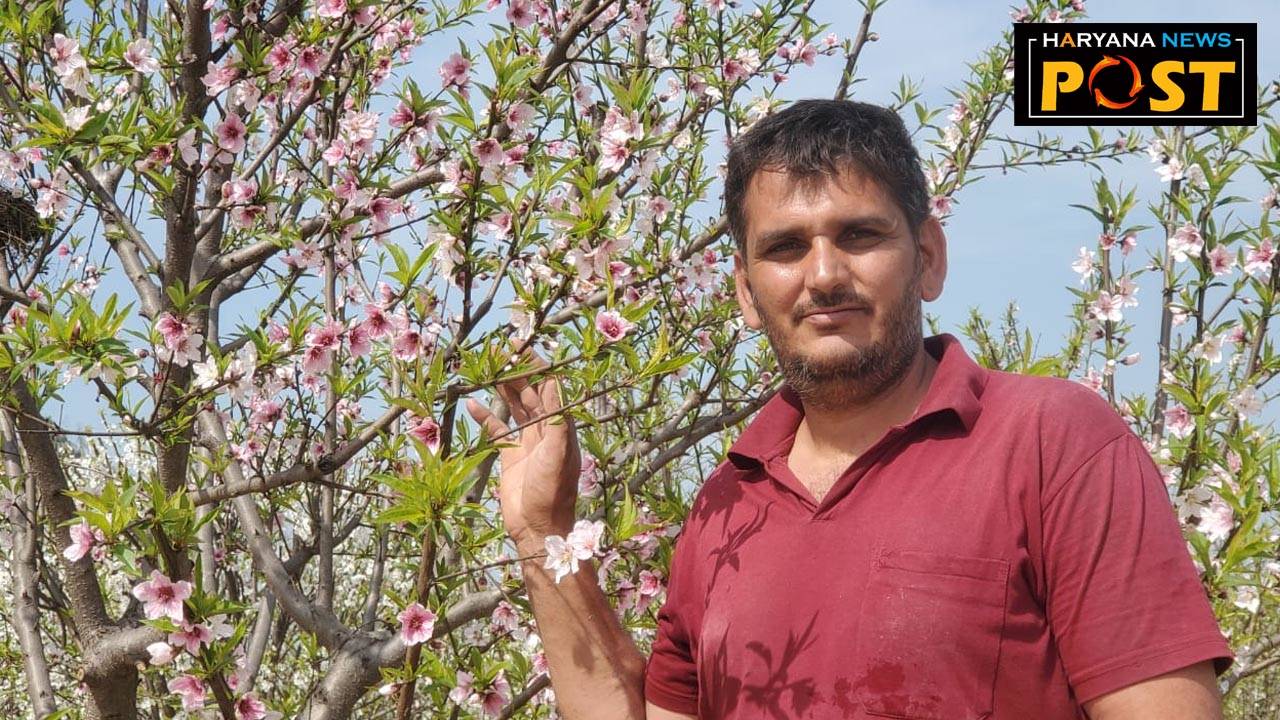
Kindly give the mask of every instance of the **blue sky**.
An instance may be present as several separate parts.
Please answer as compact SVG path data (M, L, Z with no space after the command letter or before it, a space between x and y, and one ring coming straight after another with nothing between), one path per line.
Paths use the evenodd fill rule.
M1011 300L1018 304L1021 318L1037 336L1042 353L1056 350L1069 327L1068 314L1077 277L1069 267L1081 245L1093 247L1099 232L1094 218L1068 205L1093 203L1092 181L1099 171L1083 166L1062 166L1001 175L989 172L986 178L960 192L947 227L950 269L944 296L925 307L952 333L975 306L989 318L997 318ZM950 106L949 88L959 87L967 75L967 66L1009 26L1009 4L1002 1L895 0L879 10L872 25L880 40L866 45L860 60L859 75L866 80L853 87L855 99L889 104L900 77L907 76L923 87L923 100L931 106ZM1089 0L1090 21L1238 21L1259 23L1259 82L1280 77L1280 65L1265 50L1280 17L1280 3L1257 1L1218 3L1133 0L1111 3ZM1158 286L1146 281L1138 295L1141 305L1125 312L1139 326L1135 338L1144 362L1120 373L1120 389L1149 390L1154 379L1154 337L1159 318ZM822 58L815 68L800 68L777 94L784 99L831 96L842 63L834 58ZM1156 201L1163 187L1144 153L1119 164L1103 164L1109 182L1135 186L1147 203ZM457 49L456 39L436 37L419 48L406 75L416 77L424 88L438 85L436 69L445 56ZM843 37L855 33L862 9L852 0L817 0L812 16ZM101 426L89 389L78 383L69 389L62 419L69 427ZM1133 262L1165 242L1160 230L1143 232ZM113 290L131 298L132 290L115 272L99 291L99 303ZM1265 190L1255 173L1237 189L1237 194L1256 200ZM1007 114L995 132L1020 137L1034 136L1036 128L1014 128ZM461 33L463 39L488 35L487 21L500 19L496 13ZM1043 131L1073 137L1081 133L1073 128L1047 128ZM1133 219L1144 224L1157 224L1147 211L1139 209ZM235 326L234 316L223 320L224 333ZM716 187L713 207L720 206ZM921 142L922 154L932 149Z

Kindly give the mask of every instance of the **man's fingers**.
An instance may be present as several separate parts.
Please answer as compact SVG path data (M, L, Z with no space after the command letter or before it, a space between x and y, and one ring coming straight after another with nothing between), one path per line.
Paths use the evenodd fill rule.
M467 398L465 404L469 413L488 433L491 438L510 431L510 427L499 419L487 406L472 398Z
M543 406L548 413L558 413L563 407L560 381L557 377L548 379L540 389ZM567 421L572 422L572 417L566 413L564 416Z
M515 419L517 423L522 425L528 421L530 417L528 410L519 396L521 392L512 383L504 382L497 385L495 389L499 396L507 405L510 410L511 416Z

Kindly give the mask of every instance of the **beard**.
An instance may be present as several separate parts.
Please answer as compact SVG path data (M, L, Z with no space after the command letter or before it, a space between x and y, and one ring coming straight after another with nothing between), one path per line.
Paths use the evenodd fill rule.
M776 356L780 372L806 406L830 410L864 403L886 391L903 378L922 345L922 315L920 299L920 269L918 264L902 293L889 308L886 315L887 337L864 347L851 347L832 357L809 357L797 352L785 341L786 333L776 317L768 315L759 303L755 304L765 333ZM817 307L831 307L846 304L863 304L855 294L838 293L830 296L814 296Z

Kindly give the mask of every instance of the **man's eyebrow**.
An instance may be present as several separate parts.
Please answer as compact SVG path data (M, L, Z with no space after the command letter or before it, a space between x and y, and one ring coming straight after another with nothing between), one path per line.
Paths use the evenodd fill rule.
M840 234L853 230L891 231L895 226L894 220L888 216L874 215L857 216L846 218L839 221L839 230ZM755 244L758 250L766 249L775 242L790 239L799 239L805 235L801 225L778 228L764 232L759 236Z

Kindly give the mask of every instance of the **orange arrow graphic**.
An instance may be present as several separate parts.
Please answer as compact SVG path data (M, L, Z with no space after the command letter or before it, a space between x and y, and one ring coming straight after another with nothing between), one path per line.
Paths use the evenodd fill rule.
M1105 54L1102 59L1091 69L1088 80L1088 86L1094 95L1096 104L1109 109L1121 109L1126 108L1136 102L1138 92L1144 87L1140 78L1140 73L1135 63L1125 56L1113 57ZM1093 87L1094 79L1101 70L1108 67L1120 65L1122 59L1129 67L1133 78L1133 82L1130 89L1128 102L1120 103L1111 100L1104 95L1101 90Z

